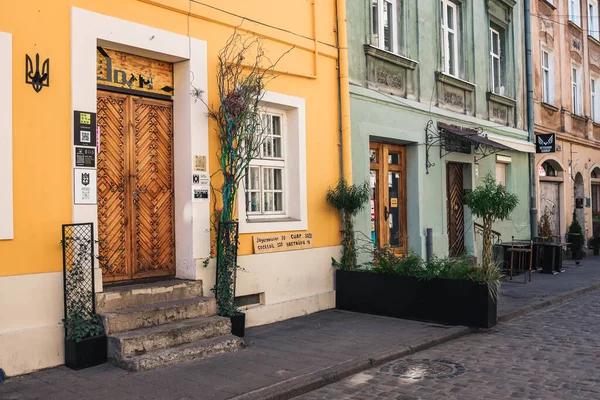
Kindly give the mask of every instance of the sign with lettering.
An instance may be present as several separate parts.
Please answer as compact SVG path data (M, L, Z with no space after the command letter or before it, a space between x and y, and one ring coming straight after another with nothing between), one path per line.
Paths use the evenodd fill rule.
M96 156L96 152L94 148L75 147L76 157L76 167L88 167L93 168L97 165L95 165Z
M174 90L173 83L173 65L168 62L156 60L108 49L97 46L97 84L102 85L169 96L173 94Z
M554 153L555 151L556 142L555 133L549 134L538 134L536 138L536 153Z
M304 232L302 233L294 233L275 235L269 235L253 236L253 245L255 254L259 254L276 252L296 250L313 248L312 232Z
M76 111L74 111L74 145L96 147L96 113Z

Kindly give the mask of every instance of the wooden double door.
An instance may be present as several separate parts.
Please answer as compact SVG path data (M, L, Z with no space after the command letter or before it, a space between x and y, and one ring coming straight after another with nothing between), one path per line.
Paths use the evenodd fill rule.
M171 275L175 274L175 251L173 163L173 115L171 102L151 99L122 94L98 91L97 100L97 118L100 142L97 164L98 174L98 247L104 282L120 281Z
M447 229L449 244L449 257L457 257L463 254L465 250L464 207L464 197L463 164L459 163L449 162L446 164L447 192Z
M371 238L378 247L388 246L392 248L396 254L406 254L407 250L406 198L406 178L405 173L406 163L404 146L370 142L370 151L371 223Z

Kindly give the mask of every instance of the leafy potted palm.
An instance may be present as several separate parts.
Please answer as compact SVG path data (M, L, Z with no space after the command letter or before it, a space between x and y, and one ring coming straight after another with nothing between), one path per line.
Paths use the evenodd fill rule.
M576 210L573 211L572 222L568 231L568 241L571 247L572 258L579 264L579 260L581 260L583 256L583 249L584 241L583 232L576 215Z
M63 225L63 238L62 242L64 266L63 270L64 286L64 317L62 321L65 329L65 366L76 370L105 363L107 359L107 339L101 317L95 313L95 301L93 281L93 257L92 224Z

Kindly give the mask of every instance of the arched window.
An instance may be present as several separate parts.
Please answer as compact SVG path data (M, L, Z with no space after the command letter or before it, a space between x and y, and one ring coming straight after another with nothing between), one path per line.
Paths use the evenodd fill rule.
M557 171L548 160L542 164L542 168L544 171L544 176L553 177L559 176L558 175ZM540 171L540 175L542 175L542 171Z

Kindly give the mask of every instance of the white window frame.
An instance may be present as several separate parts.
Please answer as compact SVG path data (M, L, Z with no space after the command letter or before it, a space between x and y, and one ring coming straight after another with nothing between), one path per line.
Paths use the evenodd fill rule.
M260 214L246 213L246 195L245 182L241 182L238 191L238 216L240 233L260 233L308 230L307 207L306 159L306 110L305 99L273 92L265 92L260 105L266 112L285 115L282 121L283 140L282 145L283 158L285 164L283 177L284 203L284 213L266 214ZM250 166L267 165L281 165L281 160L274 159L253 160Z
M442 52L443 72L451 76L459 78L459 53L458 46L459 42L458 38L460 29L459 28L459 16L460 8L456 3L450 0L440 0L442 7L441 14ZM453 14L455 19L453 24L454 28L449 28L448 19L448 12L447 14L448 6L454 10ZM451 67L449 54L450 52L450 42L449 35L453 33L453 54L452 54L454 63ZM455 73L450 73L451 69L453 69Z
M597 40L600 40L600 35L598 21L599 23L598 14L598 2L595 0L588 0L588 34Z
M491 80L492 92L500 95L504 95L504 92L502 83L503 79L502 72L502 61L501 32L493 27L490 27L490 62L491 66L490 70L491 72ZM499 61L497 64L499 69L498 74L499 82L495 82L495 60ZM498 54L494 53L493 49L494 35L498 36L497 37L497 44Z
M8 33L0 32L0 52L3 56L0 59L0 91L0 240L9 240L14 239L13 184L13 164L12 159L13 155L12 135L12 50L12 35Z
M554 103L554 59L553 52L546 48L542 46L541 53L542 84L542 102L553 105ZM544 59L544 54L547 54L548 63L545 66ZM546 83L546 78L548 82Z
M572 113L579 116L583 116L583 107L582 84L582 69L580 65L572 63L571 69L572 91L571 90L572 98Z
M397 6L397 0L371 0L372 5L377 4L377 38L375 38L375 32L372 32L372 37L371 44L375 45L382 50L391 52L396 54L400 54L398 39L400 27L398 23ZM390 49L385 49L385 37L384 32L385 26L384 21L385 19L384 6L387 2L387 7L392 7L392 27L390 45ZM371 29L373 30L374 21L372 17L371 22ZM372 43L376 41L376 44Z
M580 0L569 0L568 7L569 20L579 26L581 26L581 17L580 4Z
M250 176L250 169L258 169L258 178L259 186L256 190L245 186L246 196L250 193L259 193L259 211L252 211L248 209L246 204L245 212L248 218L280 218L287 217L286 197L287 197L285 182L286 182L286 168L285 163L287 150L286 145L286 129L287 123L285 113L277 109L264 108L261 113L261 117L270 119L266 126L263 126L263 134L262 143L260 147L259 156L251 161L249 166L248 177ZM280 158L273 155L266 155L264 150L268 142L273 140L276 135L272 135L272 127L271 122L273 117L280 117L280 139L281 141ZM264 171L278 169L282 171L282 189L265 189ZM282 210L266 211L264 197L265 193L282 193Z
M593 75L590 80L590 88L591 108L591 112L592 120L597 123L600 123L600 77L596 75Z

